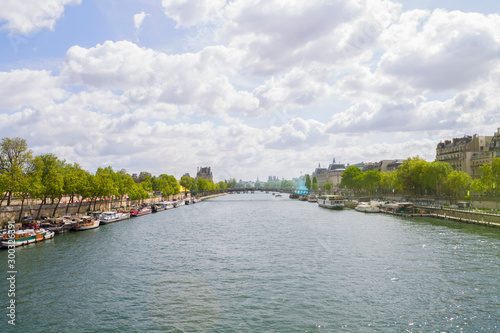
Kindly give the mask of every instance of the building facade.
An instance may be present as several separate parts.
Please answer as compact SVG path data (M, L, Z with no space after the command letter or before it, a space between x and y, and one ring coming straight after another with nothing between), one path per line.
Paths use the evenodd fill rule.
M196 180L202 178L206 180L212 180L213 182L213 175L211 171L211 167L198 167L197 169L197 173Z
M479 168L486 163L491 162L492 156L490 149L491 142L493 137L491 136L479 136L476 134L472 136L465 136L461 138L455 138L451 140L447 140L438 144L436 150L436 161L445 162L451 165L454 170L464 172L475 178L480 176Z
M315 176L317 180L320 190L324 184L328 182L332 182L334 187L338 187L341 181L343 172L346 168L344 164L336 163L335 158L334 158L332 163L327 168L323 168L319 165L312 174L311 180Z

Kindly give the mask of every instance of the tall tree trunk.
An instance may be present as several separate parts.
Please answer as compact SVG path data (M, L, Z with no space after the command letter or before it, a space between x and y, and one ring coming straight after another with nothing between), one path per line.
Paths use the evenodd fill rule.
M11 201L12 191L8 191L7 204L7 206L10 206L11 205Z
M18 218L18 222L22 221L21 220L24 206L24 202L25 198L26 197L22 196L21 207Z
M70 205L73 201L74 197L74 194L72 193L68 202L66 209L65 214L68 214L69 209Z
M2 205L3 201L7 198L8 192L5 192L5 194L0 201L0 207Z
M56 216L56 212L59 205L61 201L62 197L62 195L60 195L58 199L58 201L54 209L52 216L54 217Z
M41 210L43 205L43 201L41 201L39 205L39 207L37 213L36 220L37 220L39 219Z
M77 214L80 214L80 210L83 202L83 196L82 199L80 201L79 206L77 212Z

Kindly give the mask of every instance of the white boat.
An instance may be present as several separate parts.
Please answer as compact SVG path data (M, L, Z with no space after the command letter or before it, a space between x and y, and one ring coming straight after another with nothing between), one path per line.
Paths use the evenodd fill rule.
M130 218L130 213L126 213L113 211L105 211L107 212L102 212L99 216L100 224L106 224L121 221Z
M338 195L320 195L317 200L318 206L331 209L343 209L344 207L344 203L345 199L342 196Z
M307 201L310 202L317 202L318 199L316 195L310 195L307 197Z
M362 212L371 213L377 213L381 211L377 205L377 204L369 202L360 202L355 208L355 210Z
M170 201L167 201L166 204L166 208L167 210L175 208L174 203Z
M37 242L42 241L46 239L53 238L55 234L55 232L49 230L41 229L23 229L15 231L13 234L5 233L2 237L1 244L3 247L27 245L28 244Z
M77 222L75 226L74 230L79 231L87 230L92 229L99 227L100 221L99 219L96 219L90 216L83 216Z

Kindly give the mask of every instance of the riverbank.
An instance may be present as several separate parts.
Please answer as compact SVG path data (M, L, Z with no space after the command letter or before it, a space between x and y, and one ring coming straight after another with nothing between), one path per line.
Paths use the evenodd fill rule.
M388 214L399 216L416 217L431 217L459 222L500 228L500 214L495 213L491 213L473 209L459 209L439 207L433 207L418 205L414 205L411 210L399 211L393 211L382 208L381 212Z

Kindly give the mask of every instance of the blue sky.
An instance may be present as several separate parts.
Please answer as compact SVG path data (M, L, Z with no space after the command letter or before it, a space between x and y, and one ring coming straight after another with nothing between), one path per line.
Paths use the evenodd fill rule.
M27 0L15 3L4 1L0 20L0 137L23 137L37 154L54 153L70 162L77 162L90 171L110 165L117 170L124 168L131 173L143 171L173 174L178 178L187 172L194 174L197 166L211 166L217 180L232 178L250 180L274 175L289 178L312 172L318 163L327 164L332 158L345 163L369 162L417 156L433 161L437 142L465 135L492 135L500 125L498 107L500 63L500 3L493 1L390 1L380 0L350 1L276 1L177 0L147 1Z

